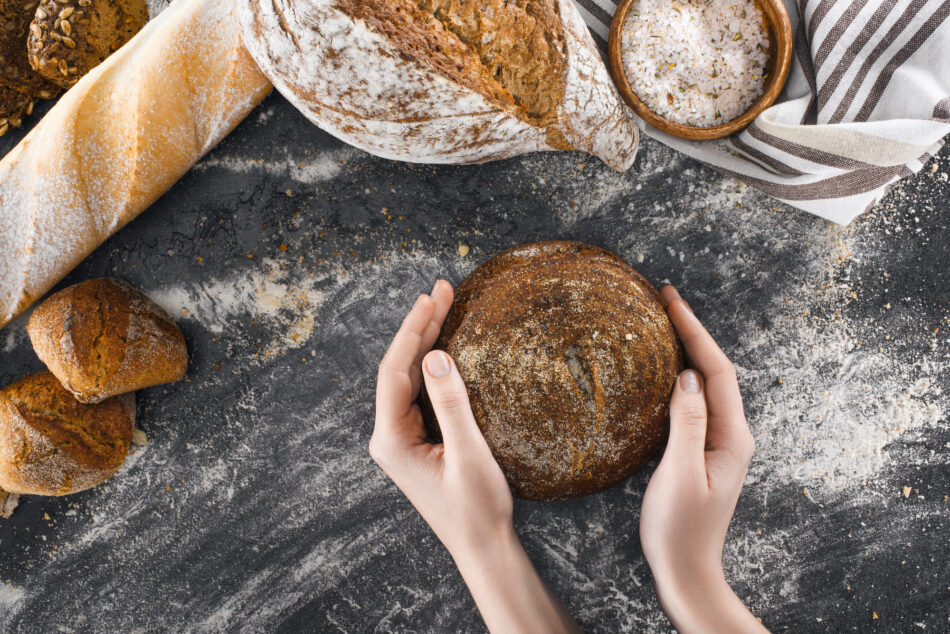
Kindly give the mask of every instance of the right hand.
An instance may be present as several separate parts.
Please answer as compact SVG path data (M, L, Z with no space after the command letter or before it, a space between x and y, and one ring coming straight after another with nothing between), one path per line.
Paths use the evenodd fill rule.
M644 554L651 568L661 605L679 631L688 634L695 632L759 632L766 631L742 604L726 583L721 562L723 546L754 448L754 442L745 419L741 397L734 367L673 287L663 288L661 297L693 368L681 373L675 385L670 407L670 437L662 459L651 478L643 499L640 523L640 535Z

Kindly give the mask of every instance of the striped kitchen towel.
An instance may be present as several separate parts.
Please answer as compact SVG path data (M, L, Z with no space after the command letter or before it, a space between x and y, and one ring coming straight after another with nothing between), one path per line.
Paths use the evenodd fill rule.
M682 140L646 126L646 134L789 204L844 225L877 203L895 182L918 171L939 150L950 128L950 0L785 0L795 36L795 53L786 86L777 102L740 133L719 141L694 142ZM617 3L611 0L575 0L595 37L605 42Z

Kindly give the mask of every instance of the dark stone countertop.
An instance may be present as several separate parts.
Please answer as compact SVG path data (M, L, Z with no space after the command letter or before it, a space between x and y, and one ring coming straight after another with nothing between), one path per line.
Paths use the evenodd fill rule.
M675 282L736 363L758 447L725 549L726 572L739 594L774 632L941 632L950 626L950 496L948 236L950 154L946 151L850 227L842 228L777 203L646 138L635 167L622 176L581 154L547 154L470 167L406 165L374 158L346 146L312 126L275 94L161 200L84 262L62 285L104 275L122 276L176 314L192 351L187 381L139 393L139 420L151 443L135 450L118 476L98 488L62 499L25 497L13 518L0 524L0 629L13 632L144 631L480 632L485 629L451 559L407 502L368 457L376 366L405 311L441 275L456 282L492 254L523 242L554 238L585 240L623 255L655 283ZM649 468L618 488L570 503L516 503L516 527L538 568L588 632L669 632L638 545L638 513ZM22 318L0 333L0 385L42 367L30 349ZM3 152L21 135L3 138Z

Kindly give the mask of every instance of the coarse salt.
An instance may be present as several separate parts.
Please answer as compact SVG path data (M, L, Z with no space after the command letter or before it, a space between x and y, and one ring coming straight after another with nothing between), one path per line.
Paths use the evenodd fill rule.
M747 111L764 91L769 44L763 13L752 0L638 0L630 10L624 24L621 43L624 72L633 92L654 113L673 123L705 127L727 123Z

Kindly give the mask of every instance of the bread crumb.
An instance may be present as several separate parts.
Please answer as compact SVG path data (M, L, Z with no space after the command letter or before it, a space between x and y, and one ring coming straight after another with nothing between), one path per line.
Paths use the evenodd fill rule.
M464 244L460 243L458 249L458 254L462 257L464 258L468 255L470 251L470 247Z
M292 191L288 188L284 192L287 197L292 197L293 195Z
M631 341L633 339L633 335L630 333L628 333L624 335L624 339L627 341Z
M48 512L44 512L43 517L44 520L51 520L51 517Z
M287 251L289 247L288 246L288 245L284 243L282 244L281 244L279 248L281 252Z
M873 620L877 620L879 617L877 613L876 612L872 612L872 618Z
M144 446L149 444L148 438L145 432L140 429L136 428L133 429L132 440L133 444L140 446Z
M905 498L908 498L911 492L912 488L909 486L904 486L902 491Z

